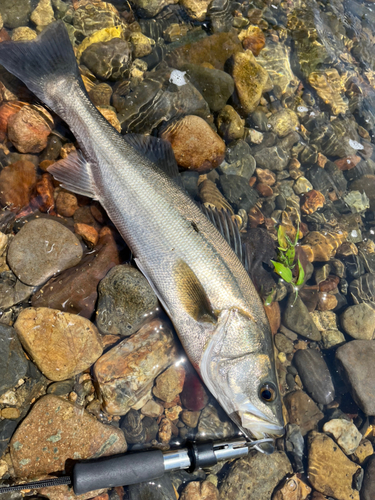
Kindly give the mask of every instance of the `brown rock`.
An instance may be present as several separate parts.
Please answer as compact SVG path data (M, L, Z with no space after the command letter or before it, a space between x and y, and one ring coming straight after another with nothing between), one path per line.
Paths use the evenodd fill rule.
M281 486L277 487L272 496L272 500L305 500L311 492L311 488L307 485L299 478L297 474L295 474L291 477L287 477Z
M219 500L220 496L217 487L211 482L207 480L203 481L192 481L189 483L187 485L181 493L180 500Z
M0 142L3 142L6 138L8 127L8 122L9 118L19 112L24 105L24 103L17 101L12 101L4 103L0 106Z
M242 42L243 48L252 52L254 56L258 56L261 51L265 45L265 36L262 30L257 26L250 26L247 30L243 30L239 35L239 38Z
M7 407L9 408L3 408L1 411L1 417L4 419L14 420L19 418L20 416L20 410L17 408Z
M44 213L47 213L51 215L55 215L54 206L55 206L54 199L54 188L51 174L45 172L37 182L34 191L34 195L31 201L32 208L35 208Z
M342 258L348 257L352 255L358 255L358 249L356 245L353 242L345 241L339 247L336 253L337 257Z
M302 247L306 254L310 262L316 262L314 261L324 262L328 261L335 256L337 250L346 238L347 234L344 232L340 233L335 233L312 231L304 239Z
M199 418L201 413L200 411L195 411L183 410L181 414L181 419L183 423L189 427L194 428L198 425Z
M92 248L97 245L99 239L99 235L97 230L93 227L89 225L82 223L76 223L74 226L75 233L80 236L82 237L82 238L89 248Z
M265 219L263 214L257 206L253 206L255 207L251 208L249 213L248 214L248 224L250 228L254 228L264 223Z
M178 405L177 405L170 408L166 408L164 412L166 417L174 423L178 420L179 416L182 411L182 407Z
M185 371L182 365L177 366L173 365L156 378L154 389L153 387L153 393L155 396L163 401L169 402L173 400L176 396L182 392L184 384L185 378Z
M328 496L332 496L338 500L359 500L359 491L352 489L353 479L360 467L352 462L341 450L335 442L325 434L313 432L309 437L308 472L309 481L314 489Z
M78 203L76 195L65 191L60 191L56 199L56 209L58 214L67 217L72 217L78 208Z
M103 424L84 410L77 411L74 405L54 395L46 395L35 403L30 412L17 429L12 438L10 445L11 456L16 476L20 478L34 477L43 474L64 470L68 459L83 459L96 458L125 452L127 448L126 442L122 431L112 426Z
M279 330L281 322L281 316L280 307L278 302L272 302L269 306L264 305L264 309L268 320L270 325L271 331L274 335Z
M305 392L298 390L284 396L284 403L288 413L289 423L296 424L300 427L302 435L306 435L310 431L316 429L318 423L324 416L315 403Z
M219 134L228 142L243 138L244 133L244 121L238 114L232 106L226 105L219 113L217 119L217 125Z
M51 380L59 381L68 379L90 367L102 354L101 338L95 326L88 320L79 316L47 308L28 308L21 311L14 326L24 348L44 375Z
M161 443L167 444L170 442L172 435L172 423L169 419L164 417L161 421L159 425L159 431L158 436Z
M317 306L318 311L329 311L335 309L338 303L335 295L332 295L325 292L319 292L319 298Z
M256 171L256 176L259 183L263 183L269 186L273 186L274 185L276 181L276 177L275 176L269 169L265 169L257 168Z
M193 369L189 369L186 374L185 379L183 390L181 394L181 401L184 407L192 411L199 411L203 409L208 403L209 397L208 393L200 379L197 374Z
M311 190L301 195L300 200L301 212L306 215L315 213L318 209L323 207L325 202L325 196L320 192L315 190Z
M113 236L107 229L100 237L98 246L94 249L96 250L84 256L79 265L64 271L58 276L51 279L32 297L32 305L35 307L47 307L77 314L89 319L94 312L97 299L97 287L99 282L107 273L113 267L121 263L118 249Z
M151 399L142 407L141 412L142 414L151 418L158 418L163 412L163 406L152 399Z
M94 372L104 403L105 410L112 415L123 415L149 392L153 384L155 377L171 363L175 355L175 347L172 333L166 325L160 320L154 320L144 326L135 334L129 337L108 351L95 363Z
M319 283L319 291L322 292L328 292L332 291L336 289L339 283L340 279L338 276L330 275L327 279Z
M268 185L264 183L258 183L256 187L256 189L260 195L264 197L268 197L273 195L273 191L271 187Z
M36 172L36 168L32 162L21 160L3 168L0 173L0 201L1 205L13 211L17 211L21 208L26 207L29 203L32 191L35 186L37 179Z
M223 161L225 153L225 144L223 141L202 118L193 115L189 115L170 125L162 134L162 138L170 142L177 161L178 165L183 168L200 172L205 172L217 167Z
M47 111L40 107L24 106L19 112L11 116L8 121L8 137L9 139L20 153L40 153L47 145L47 140L53 125L53 118Z
M340 170L344 171L349 170L353 168L361 161L361 157L355 155L351 155L346 157L337 159L334 162Z

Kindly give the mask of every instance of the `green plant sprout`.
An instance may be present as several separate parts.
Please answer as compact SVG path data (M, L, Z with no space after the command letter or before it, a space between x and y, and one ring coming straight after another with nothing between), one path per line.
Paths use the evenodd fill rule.
M293 284L296 295L296 299L298 294L298 287L303 284L305 276L305 272L299 258L296 259L295 248L298 242L299 230L299 224L298 224L294 242L289 239L284 226L280 225L278 229L278 245L277 260L271 260L275 271L285 282ZM297 264L298 269L298 273L296 277L293 277L293 270ZM266 298L265 303L269 302L270 296Z

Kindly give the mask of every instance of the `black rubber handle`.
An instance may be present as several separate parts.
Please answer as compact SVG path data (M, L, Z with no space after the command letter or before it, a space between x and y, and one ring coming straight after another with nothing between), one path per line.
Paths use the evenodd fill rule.
M73 473L73 486L75 494L78 495L98 489L134 484L151 480L161 477L164 473L164 459L161 450L151 450L153 451L121 455L78 463L74 466Z

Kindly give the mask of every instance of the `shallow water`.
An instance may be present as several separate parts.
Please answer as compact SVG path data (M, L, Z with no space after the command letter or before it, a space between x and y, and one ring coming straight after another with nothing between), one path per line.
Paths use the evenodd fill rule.
M252 451L247 458L223 461L205 471L168 473L160 480L88 493L80 498L181 499L320 500L375 499L374 417L375 233L375 154L373 148L375 124L375 61L374 48L375 4L365 1L263 1L147 0L102 2L94 0L0 0L0 40L32 40L49 24L62 18L68 31L87 92L97 108L119 132L158 136L171 144L180 172L180 182L197 204L228 211L241 236L244 264L262 300L272 329L286 434L276 441L273 455ZM62 188L46 169L79 147L66 124L5 69L0 68L0 419L0 482L6 485L71 471L72 461L146 449L180 449L188 442L229 441L242 435L199 380L155 294L134 263L131 252L98 202ZM21 493L59 500L75 498L72 488L60 486ZM6 493L4 497L19 498L20 493Z

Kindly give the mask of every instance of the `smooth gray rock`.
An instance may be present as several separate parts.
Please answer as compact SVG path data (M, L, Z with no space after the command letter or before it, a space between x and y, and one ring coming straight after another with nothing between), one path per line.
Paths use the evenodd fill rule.
M257 191L250 187L246 178L235 175L221 175L219 180L223 193L226 198L233 206L236 211L243 208L247 213L254 206L258 197Z
M286 308L282 322L284 326L306 338L316 341L321 341L321 335L314 322L313 321L307 308L299 296L296 298L294 294L291 294L288 299Z
M364 476L363 482L361 490L361 500L374 500L375 496L375 455L372 455L369 459L365 467Z
M375 378L375 340L354 340L338 348L336 352L336 358L343 377L347 382L354 400L366 415L375 415L375 386L374 382Z
M17 334L14 328L0 323L0 395L15 386L19 380L25 376L28 368L28 363Z
M349 307L344 311L340 317L340 321L343 328L346 333L355 339L360 340L373 340L375 329L375 310L365 303L361 303Z
M327 405L335 399L335 392L330 372L322 354L317 349L301 349L296 352L293 359L303 384L308 394L318 403Z

